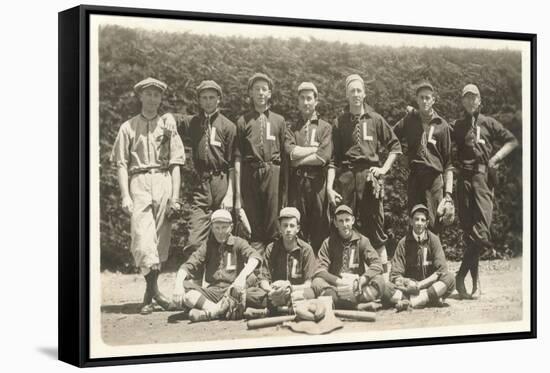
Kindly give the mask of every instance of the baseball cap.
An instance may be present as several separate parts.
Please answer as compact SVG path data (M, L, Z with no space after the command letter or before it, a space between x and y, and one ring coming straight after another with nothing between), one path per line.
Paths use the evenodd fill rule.
M217 222L221 222L232 223L233 221L231 214L227 210L223 209L219 209L215 211L214 211L211 217L211 221L212 223Z
M204 90L208 89L212 89L218 92L218 93L221 98L222 94L222 90L221 88L215 81L211 80L204 80L196 87L197 95L198 95Z
M412 207L410 214L410 217L413 217L415 213L419 211L423 211L426 215L428 218L429 214L428 209L424 204L418 204Z
M350 83L354 81L360 81L363 86L364 86L364 81L362 77L357 74L351 74L346 78L345 85L346 92Z
M354 216L353 211L349 206L345 205L341 205L337 207L335 211L335 215L337 215L341 213L347 213Z
M462 92L462 96L466 95L468 93L472 93L477 95L480 96L480 92L477 86L473 84L468 84L463 88Z
M435 92L435 90L432 84L427 81L423 81L416 85L415 92L415 94L419 94L417 93L422 89L428 89L432 91L433 92Z
M299 223L300 221L301 215L299 211L294 207L286 207L280 210L279 219L286 218L296 218Z
M270 91L273 87L273 82L271 78L265 74L263 73L255 73L248 81L248 90L250 90L256 81L261 80L267 81Z
M316 87L313 83L309 82L302 82L298 87L298 93L299 93L304 90L311 90L315 93L316 97L318 95L318 91Z
M163 92L167 89L167 84L159 80L155 79L151 77L149 77L134 85L134 91L139 93L141 91L146 88L151 86L155 87L159 89Z

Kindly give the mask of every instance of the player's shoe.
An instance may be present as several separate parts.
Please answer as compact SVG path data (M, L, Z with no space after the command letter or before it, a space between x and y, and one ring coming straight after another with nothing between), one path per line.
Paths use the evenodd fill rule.
M189 312L189 320L192 322L198 322L209 321L217 318L212 315L212 314L204 310L195 309L191 309Z
M154 312L154 307L153 303L148 303L150 304L144 304L140 310L140 314L143 315L148 315Z

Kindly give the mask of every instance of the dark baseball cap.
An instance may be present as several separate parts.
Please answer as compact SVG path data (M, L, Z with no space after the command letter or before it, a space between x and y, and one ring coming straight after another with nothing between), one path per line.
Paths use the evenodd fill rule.
M432 91L433 92L435 92L435 90L432 84L427 81L423 81L416 85L415 92L415 94L419 94L417 93L422 89L428 89Z
M203 80L196 88L197 94L200 95L200 93L204 90L208 89L212 89L218 92L219 96L222 97L222 90L220 86L214 81L212 80Z
M263 73L255 73L248 81L248 90L250 90L256 81L261 80L266 81L268 84L269 89L272 90L273 86L273 82L271 78L267 75Z
M351 215L354 215L353 211L349 206L345 205L341 205L337 207L335 211L335 215L337 215L341 213L347 213Z
M285 218L296 218L299 223L300 221L301 215L299 211L299 210L294 207L284 207L280 212L279 216L279 220Z
M410 217L413 217L416 212L421 211L425 213L427 217L429 216L429 212L427 207L423 204L418 204L414 206L413 207L410 212Z

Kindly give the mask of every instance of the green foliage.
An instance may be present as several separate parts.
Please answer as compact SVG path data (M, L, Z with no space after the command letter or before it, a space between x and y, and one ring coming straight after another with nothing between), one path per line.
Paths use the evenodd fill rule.
M517 52L504 50L500 51L380 47L301 39L281 40L273 38L254 39L239 37L223 37L145 31L109 26L101 28L99 36L99 70L101 234L101 268L131 271L135 268L129 252L129 219L122 213L115 169L109 164L109 156L120 124L139 112L139 104L131 89L136 82L151 75L169 84L161 110L165 112L197 113L195 88L202 79L213 79L221 85L224 92L222 112L234 122L249 106L246 89L247 79L256 71L268 73L274 79L273 108L291 122L297 117L296 88L301 81L313 81L320 93L318 110L330 122L341 112L345 104L344 79L350 73L359 73L367 82L367 101L392 125L403 115L406 105L414 105L414 84L423 79L429 79L437 89L436 110L447 119L455 119L461 116L460 91L465 84L475 82L481 89L484 112L495 116L521 140L521 55ZM495 250L487 255L494 258L521 254L522 212L521 149L512 154L500 171L500 184L496 191L496 206L493 227ZM404 234L407 224L405 191L407 172L405 157L401 157L387 178L386 207L387 228L392 238L389 247L390 253L398 239ZM458 259L462 251L459 228L456 223L443 235L447 256ZM187 232L183 219L175 227L170 263L172 268L181 258L181 249L185 243ZM189 151L184 171L182 195L189 207L191 186L196 182Z

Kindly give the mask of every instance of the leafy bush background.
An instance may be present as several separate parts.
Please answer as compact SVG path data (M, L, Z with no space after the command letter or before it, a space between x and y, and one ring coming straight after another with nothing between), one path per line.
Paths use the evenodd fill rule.
M122 213L115 169L109 164L109 156L120 124L140 111L139 104L131 89L136 82L150 75L169 84L161 111L167 112L197 113L195 88L202 79L215 79L224 89L222 112L233 121L250 106L246 98L246 84L249 77L256 71L268 73L275 82L273 97L274 110L285 115L290 123L297 117L296 88L301 81L314 81L320 92L318 110L323 117L332 122L345 105L344 80L350 73L358 73L371 83L367 85L367 101L392 124L399 120L407 104L414 105L412 86L421 79L429 79L438 90L436 110L449 121L461 117L460 88L474 81L481 89L484 112L496 117L521 140L521 56L519 52L504 50L497 51L442 48L398 48L349 44L316 40L262 38L222 37L146 31L107 25L100 30L99 45L101 249L101 268L126 272L135 271L134 264L129 251L129 218ZM521 148L511 154L499 172L500 183L497 189L494 222L492 228L495 247L484 257L507 257L521 254L522 210ZM407 175L406 160L404 155L396 163L386 182L386 224L391 238L389 247L390 255L397 241L405 232L407 225L405 188ZM185 218L175 225L168 268L174 268L182 260L181 251L186 239ZM462 251L460 230L456 222L443 236L446 253L452 259L460 258ZM190 186L196 182L188 146L188 161L184 170L182 196L190 203Z

